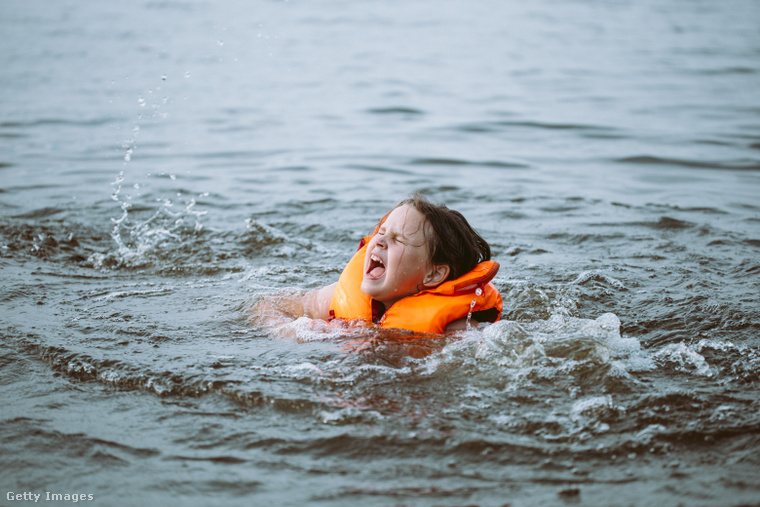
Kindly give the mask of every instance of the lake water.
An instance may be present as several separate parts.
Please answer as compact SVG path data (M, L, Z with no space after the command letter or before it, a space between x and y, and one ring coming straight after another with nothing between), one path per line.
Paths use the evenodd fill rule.
M93 505L324 505L329 506L760 505L760 3L754 0L534 1L211 1L55 2L8 0L0 5L0 378L0 505L22 505L25 492L68 504L80 493ZM446 338L403 340L391 333L336 328L302 319L277 326L250 319L249 306L261 298L333 283L362 237L391 206L416 190L463 213L490 244L501 269L495 280L505 299L501 322Z

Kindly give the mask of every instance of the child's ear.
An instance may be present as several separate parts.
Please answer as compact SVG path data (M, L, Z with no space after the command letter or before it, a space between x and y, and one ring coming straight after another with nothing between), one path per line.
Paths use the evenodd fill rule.
M448 265L434 265L428 273L424 283L426 286L435 287L439 285L445 281L449 275L450 269Z

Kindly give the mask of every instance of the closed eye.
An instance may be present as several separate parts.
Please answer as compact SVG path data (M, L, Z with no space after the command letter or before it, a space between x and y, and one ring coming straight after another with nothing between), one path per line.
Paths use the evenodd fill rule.
M388 234L389 239L395 242L397 242L405 245L407 244L404 237L394 232L392 232Z
M389 232L384 228L380 228L377 234L382 236L391 241L397 242L406 245L407 243L404 237L393 231Z

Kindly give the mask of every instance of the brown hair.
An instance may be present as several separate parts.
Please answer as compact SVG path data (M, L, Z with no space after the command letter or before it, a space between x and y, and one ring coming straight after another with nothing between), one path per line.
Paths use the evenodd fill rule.
M447 280L455 279L471 270L478 264L491 259L491 250L488 244L470 225L462 214L443 205L432 203L419 193L415 193L411 197L400 202L396 207L407 205L419 211L430 225L432 236L427 239L428 247L432 262L437 265L449 265L450 271Z

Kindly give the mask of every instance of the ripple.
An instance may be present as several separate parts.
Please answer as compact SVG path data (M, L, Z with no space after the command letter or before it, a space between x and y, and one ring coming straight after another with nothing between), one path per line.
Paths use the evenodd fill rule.
M613 136L616 129L608 126L602 126L567 123L558 123L531 121L482 121L480 122L470 123L459 125L455 129L466 132L492 132L507 129L532 129L554 131L582 131L588 133L604 134Z
M12 218L21 219L37 219L44 218L58 214L66 210L61 208L51 207L44 207L21 214L12 216Z
M471 161L459 159L447 158L420 158L411 160L407 163L414 165L428 165L451 166L475 166L499 168L528 168L529 166L524 164L499 161Z
M696 160L681 159L641 155L615 159L614 162L626 164L649 165L660 165L686 167L690 168L753 171L760 170L760 162L753 159L744 159L729 163L723 162L707 162Z
M425 115L424 111L415 108L407 107L387 107L385 108L374 108L366 110L369 113L383 115L397 115L414 116Z
M103 117L99 118L80 119L64 118L43 118L25 121L10 121L0 122L0 128L29 128L54 126L96 127L113 123L117 123L127 121L123 118L111 117Z

